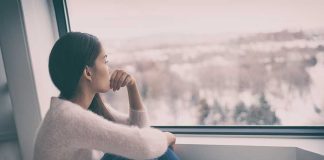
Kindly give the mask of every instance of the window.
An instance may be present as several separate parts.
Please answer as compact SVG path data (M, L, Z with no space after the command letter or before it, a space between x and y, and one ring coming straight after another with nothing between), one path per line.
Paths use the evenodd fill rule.
M237 126L261 128L268 126L283 128L280 126L316 126L322 129L324 118L324 22L321 17L324 10L324 1L316 0L310 3L305 0L277 0L267 1L247 0L243 1L205 0L195 0L151 1L147 0L135 1L128 0L124 1L100 0L91 1L75 0L66 0L65 5L66 16L63 21L67 23L71 31L78 31L91 33L99 37L109 53L110 67L115 68L123 68L133 74L137 79L144 102L149 110L152 123L157 126L183 126L198 126L204 128L219 126L233 128ZM127 93L124 89L116 93L108 93L106 97L113 107L126 111L128 106ZM59 26L61 21L57 16Z

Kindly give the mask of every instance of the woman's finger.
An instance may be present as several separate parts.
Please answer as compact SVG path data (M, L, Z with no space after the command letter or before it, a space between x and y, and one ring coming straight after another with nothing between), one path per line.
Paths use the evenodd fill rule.
M122 84L126 78L128 74L124 72L123 72L118 81L117 88L117 90L119 90Z
M131 81L131 76L128 76L126 80L124 81L126 81L125 85L128 86L128 85Z
M122 74L122 72L121 71L117 71L116 75L113 81L113 90L115 91L117 89L118 81L120 77Z
M127 77L129 80L130 75L127 74L127 75L123 82L121 86L122 87L126 86L127 82Z
M110 78L110 87L112 90L113 86L113 82L117 73L117 70L113 71L113 72Z

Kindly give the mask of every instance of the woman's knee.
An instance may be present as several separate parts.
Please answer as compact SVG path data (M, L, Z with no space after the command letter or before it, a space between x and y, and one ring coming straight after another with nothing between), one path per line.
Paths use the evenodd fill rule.
M166 152L161 156L157 159L160 160L181 160L179 158L174 151L175 150L173 150L170 148L168 148Z

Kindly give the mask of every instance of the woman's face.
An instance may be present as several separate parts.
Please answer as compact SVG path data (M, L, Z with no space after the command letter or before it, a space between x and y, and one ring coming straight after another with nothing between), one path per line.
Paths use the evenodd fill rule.
M102 47L101 46L101 50L95 61L95 63L93 67L91 67L92 73L91 77L92 81L91 84L94 91L102 93L109 91L110 87L110 83L109 78L110 80L110 75L109 68L107 64L107 55Z

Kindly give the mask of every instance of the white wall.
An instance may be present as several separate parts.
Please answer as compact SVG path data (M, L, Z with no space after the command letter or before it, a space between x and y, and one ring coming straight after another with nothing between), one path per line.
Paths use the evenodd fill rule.
M57 92L50 80L47 67L49 52L57 37L58 39L55 19L50 0L2 0L0 3L0 40L6 74L8 81L8 87L10 95L14 118L18 136L18 140L21 151L22 158L25 160L31 160L33 155L34 141L36 131L49 106L49 100L52 95L57 95Z
M7 80L5 72L4 65L2 57L1 48L0 49L0 105L0 156L0 160L20 160L20 151L18 141L16 134L16 129L13 115L13 111L12 107L9 93Z
M52 83L50 77L48 69L48 60L51 49L58 38L58 33L54 9L52 2L52 0L21 0L22 9L24 20L26 35L28 43L31 62L32 67L35 79L35 82L41 111L41 115L43 118L48 109L50 101L50 97L58 95L58 91Z
M0 160L20 160L22 159L20 153L19 145L17 141L4 141L6 142L1 142L0 145Z

